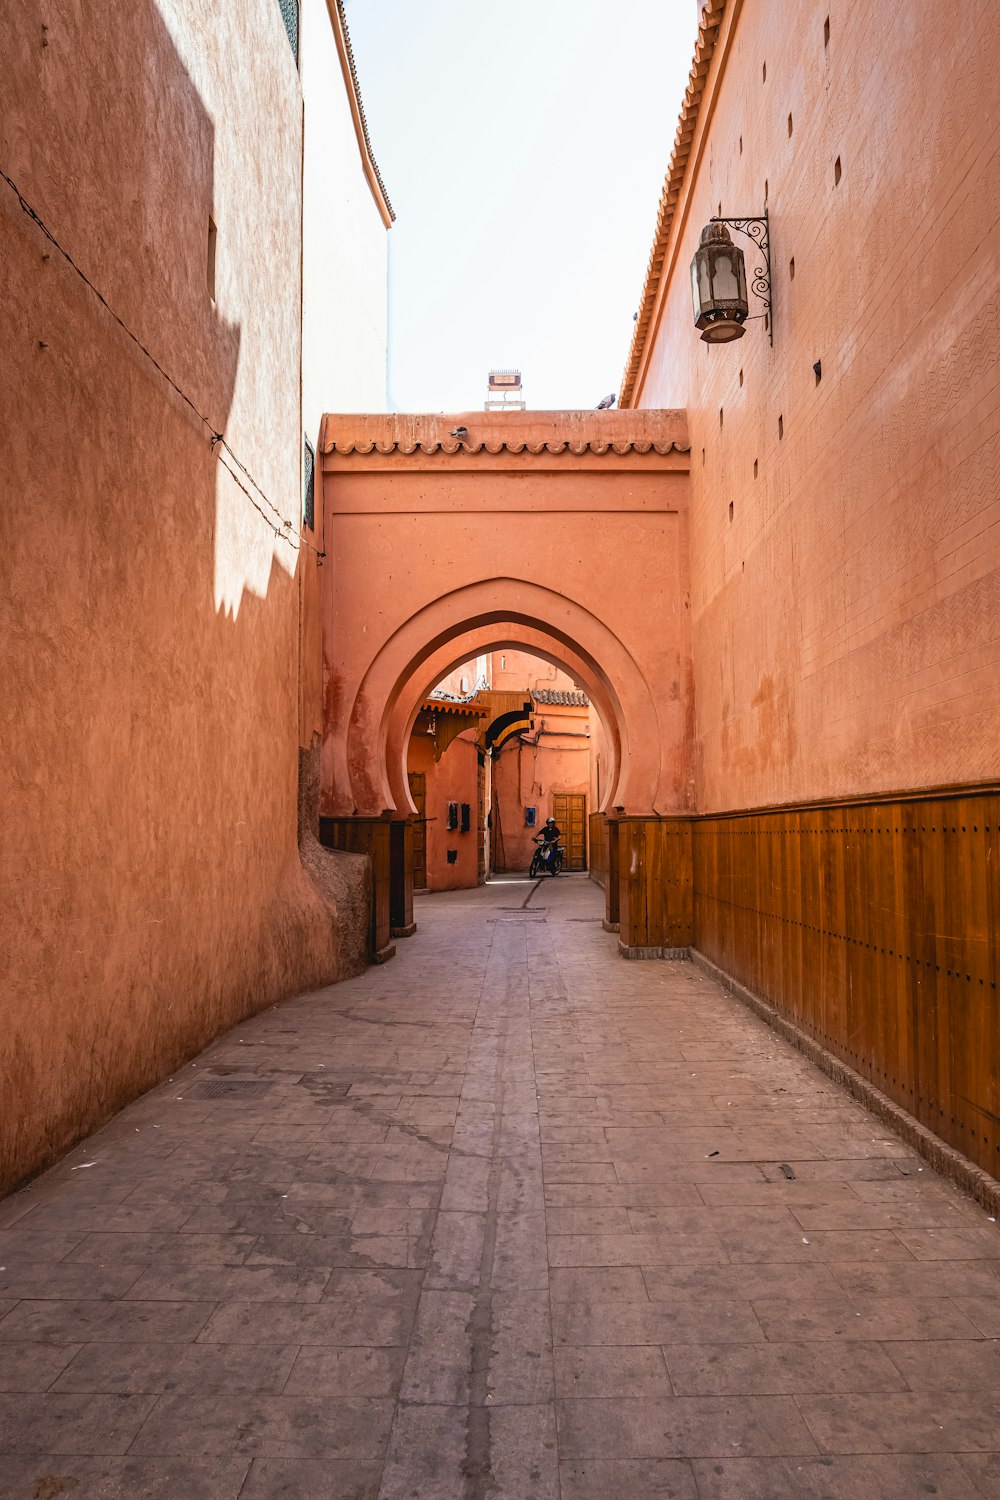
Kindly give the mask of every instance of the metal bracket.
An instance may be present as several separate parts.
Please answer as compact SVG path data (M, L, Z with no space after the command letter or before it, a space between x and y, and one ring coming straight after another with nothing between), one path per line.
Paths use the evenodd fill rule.
M740 217L713 216L710 222L721 223L731 226L751 239L763 255L764 264L755 266L751 282L751 290L765 303L769 340L773 347L773 312L771 292L771 272L768 211L766 207L762 216Z

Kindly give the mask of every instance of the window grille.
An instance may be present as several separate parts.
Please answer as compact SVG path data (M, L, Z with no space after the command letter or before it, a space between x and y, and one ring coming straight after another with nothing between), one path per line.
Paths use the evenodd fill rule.
M304 436L304 482L303 505L303 519L306 526L311 530L315 530L315 450L309 438Z
M277 0L293 55L298 66L299 39L299 0Z

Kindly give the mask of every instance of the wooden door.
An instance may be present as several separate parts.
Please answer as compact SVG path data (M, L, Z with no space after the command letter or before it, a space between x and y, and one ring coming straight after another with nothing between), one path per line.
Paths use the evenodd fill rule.
M427 889L426 852L426 774L410 772L408 776L410 794L417 809L417 817L413 826L413 881L414 889Z
M586 870L586 794L553 794L553 816L561 832L564 851L564 869L572 871Z

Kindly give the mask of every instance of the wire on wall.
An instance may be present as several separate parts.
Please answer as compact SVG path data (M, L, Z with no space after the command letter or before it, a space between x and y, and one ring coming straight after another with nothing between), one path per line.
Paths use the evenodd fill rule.
M293 531L293 523L286 518L229 444L223 433L216 431L215 427L111 306L105 297L59 241L5 170L0 167L0 175L15 195L22 211L38 228L53 247L98 300L117 325L210 434L212 452L218 457L223 450L281 524L274 521L228 463L220 461L223 467L275 534L296 552L304 546L321 558L326 555L305 537Z

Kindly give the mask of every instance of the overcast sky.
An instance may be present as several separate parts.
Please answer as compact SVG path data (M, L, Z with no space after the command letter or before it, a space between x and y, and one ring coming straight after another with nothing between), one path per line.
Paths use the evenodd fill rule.
M656 212L693 51L698 16L694 0L436 0L345 0L373 148L398 219L390 232L390 403L397 410L481 409L489 368L515 366L523 371L526 399L532 408L590 407L619 387L652 241Z

